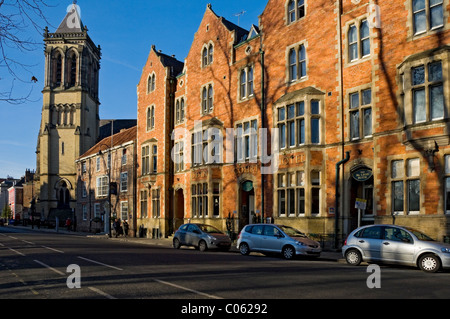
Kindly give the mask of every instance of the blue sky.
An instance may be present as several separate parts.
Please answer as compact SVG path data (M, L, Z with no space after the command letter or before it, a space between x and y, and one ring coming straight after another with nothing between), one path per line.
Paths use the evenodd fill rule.
M167 1L139 0L120 1L78 0L81 11L81 19L88 28L90 36L96 44L102 46L102 57L100 75L100 119L135 119L137 115L137 103L136 88L152 44L156 45L156 49L170 55L174 54L181 61L185 60L208 3L211 3L215 13L238 25L237 13L246 11L239 19L240 26L249 30L252 24L258 24L258 17L264 10L268 0L171 0ZM30 52L22 53L10 50L11 57L30 65L26 71L19 71L21 78L27 81L34 75L39 81L35 84L14 82L15 88L14 93L18 96L27 96L31 91L30 102L20 105L13 105L0 101L0 178L8 176L21 177L27 169L36 169L36 159L35 152L41 117L44 70L43 45ZM49 6L43 9L48 21L50 32L54 32L65 16L67 7L72 4L72 0L45 0ZM42 43L42 33L29 26L22 35ZM13 82L4 69L0 69L0 89L9 88ZM48 23L40 22L43 29Z

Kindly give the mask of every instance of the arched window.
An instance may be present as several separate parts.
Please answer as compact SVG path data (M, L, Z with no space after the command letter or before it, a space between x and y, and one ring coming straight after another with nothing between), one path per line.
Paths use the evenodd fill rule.
M305 1L303 0L290 0L287 7L288 21L289 24L294 22L304 17L305 15Z
M156 87L156 76L157 75L153 74L149 76L147 86L147 93L150 93L154 91Z
M69 78L68 76L69 84L68 82L69 87L72 87L76 85L77 81L77 58L76 54L72 52L69 56L68 63L69 61L68 70Z
M291 49L289 53L289 67L290 73L289 71L290 80L293 81L297 80L297 56L296 51L295 49Z
M247 73L246 69L242 70L241 73L240 82L241 86L241 92L240 90L241 99L245 98L247 95Z
M213 108L213 88L211 84L208 89L208 112L212 112Z
M205 67L213 63L214 48L213 44L209 44L209 46L203 48L202 53L202 66Z
M296 19L296 15L295 0L290 0L288 4L288 11L289 23L291 23L295 21Z
M53 55L52 68L53 68L52 73L52 80L53 86L57 87L61 86L63 82L63 77L62 79L63 73L63 58L62 54L58 51L55 51Z
M180 101L177 101L176 104L176 120L175 118L176 122L175 120L176 125L178 123L180 123Z
M180 122L184 122L185 116L185 104L184 99L181 99L180 106Z
M156 107L152 106L147 109L147 131L151 130L154 128L155 124L155 108Z
M208 65L208 51L206 47L203 50L202 55L202 59L203 65L204 67Z
M209 59L208 63L211 64L212 64L213 60L214 48L212 44L210 44L208 50L208 61Z
M299 55L299 71L298 69L299 74L299 78L306 76L306 52L305 47L304 45L300 45L299 52L298 57Z
M253 66L248 66L241 71L240 82L240 97L241 99L245 99L252 96L254 94L253 79Z
M208 109L207 102L207 89L205 86L202 91L202 103L203 113L207 113Z

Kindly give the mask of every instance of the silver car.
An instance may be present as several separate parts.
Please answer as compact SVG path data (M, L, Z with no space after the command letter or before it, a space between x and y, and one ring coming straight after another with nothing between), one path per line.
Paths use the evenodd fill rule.
M421 232L411 228L391 225L372 225L358 228L351 233L346 240L342 249L342 253L348 264L358 266L362 261L373 262L377 262L394 263L418 267L423 271L432 273L437 271L442 268L450 268L450 245L437 242Z
M243 228L238 237L237 246L242 255L248 255L251 251L266 253L281 253L285 259L291 259L298 255L319 257L322 250L319 243L309 238L304 234L298 230L289 226L268 224L254 224L252 225L248 225Z
M182 246L193 246L201 251L205 251L209 249L219 249L228 251L231 246L231 240L227 235L211 225L201 224L188 223L181 226L176 232L174 236L173 243L174 248L178 249Z

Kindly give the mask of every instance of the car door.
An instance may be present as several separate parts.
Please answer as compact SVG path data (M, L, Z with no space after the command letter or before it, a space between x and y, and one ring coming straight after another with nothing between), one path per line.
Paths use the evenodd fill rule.
M264 226L262 225L254 225L252 229L251 233L249 237L248 243L249 245L251 250L260 250L262 247L262 238Z
M391 226L386 226L384 229L384 239L382 245L381 258L386 261L409 264L413 263L415 248L413 237L405 230L397 227Z
M364 258L366 260L379 260L381 257L382 234L382 230L383 230L381 226L372 226L365 229L357 240L357 244L363 252Z
M193 246L197 246L198 244L198 240L200 231L198 227L196 225L192 224L190 224L187 229L186 234L186 245Z
M186 225L182 225L177 232L177 236L181 244L182 245L186 245L186 237L187 229L189 225L185 224Z
M265 225L264 228L261 241L261 250L271 252L281 252L283 242L282 237L283 236L279 230L275 226L271 225Z

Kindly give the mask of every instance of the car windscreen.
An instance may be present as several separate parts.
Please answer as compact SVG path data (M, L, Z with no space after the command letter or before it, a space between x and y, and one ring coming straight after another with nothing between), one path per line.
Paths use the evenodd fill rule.
M222 231L221 231L214 227L209 225L198 225L198 226L203 232L208 233L218 233L222 234Z
M278 226L285 234L291 237L307 237L305 234L298 230L289 226Z
M415 229L409 228L406 229L408 230L416 236L419 240L424 241L435 241L435 240L431 238L427 235Z

